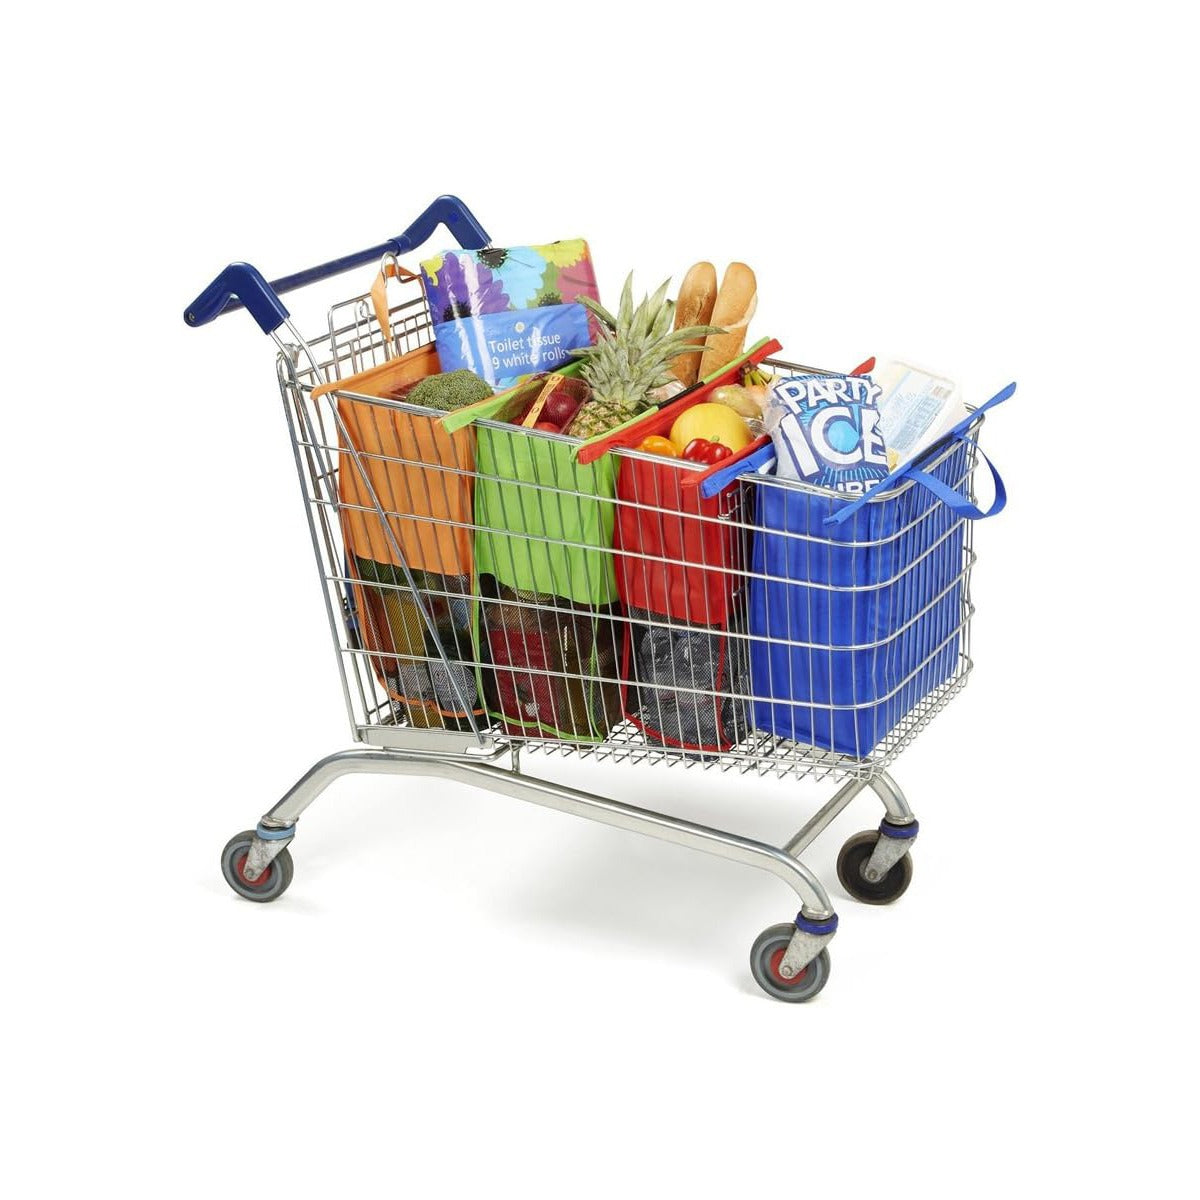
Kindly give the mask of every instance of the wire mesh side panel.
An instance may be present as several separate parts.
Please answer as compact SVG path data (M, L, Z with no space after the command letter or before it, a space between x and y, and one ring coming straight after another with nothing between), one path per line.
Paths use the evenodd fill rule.
M444 434L430 410L403 404L389 388L397 381L437 367L432 351L410 371L392 372L403 356L431 345L432 328L419 283L404 287L390 312L386 337L367 296L353 298L330 309L328 334L280 361L280 379L341 670L351 722L359 736L377 726L405 726L414 730L478 731L484 728L471 630L473 562L473 433ZM346 381L346 392L325 390L334 379Z
M386 335L364 296L331 309L329 335L309 345L318 369L281 360L281 379L352 721L360 738L379 728L460 733L556 752L764 773L869 776L889 763L963 683L969 670L971 527L909 484L869 504L833 533L823 520L841 500L774 479L753 477L704 502L689 481L694 465L625 449L581 465L572 439L520 429L497 418L446 435L436 413L404 403L402 392L366 394L403 356L418 357L433 333L422 296L409 288L391 310ZM942 452L931 469L963 494L970 494L974 449L968 442Z
M387 694L393 723L415 728L477 730L483 718L472 639L473 607L473 438L470 429L447 436L430 413L398 406L394 408L344 397L337 401L344 431L344 459L341 481L341 521L347 552L347 575L359 636L375 678Z
M362 676L369 669L376 692L381 688L387 700L375 707L375 717L388 723L422 729L477 731L486 725L475 636L474 491L475 487L474 432L470 427L448 435L437 422L437 414L400 403L341 395L332 401L339 432L339 514L345 554L343 581L359 644L350 648Z
M388 312L388 329L381 328L370 294L357 296L333 306L328 313L328 335L320 341L320 357L326 379L342 380L433 342L433 326L420 281L410 278L393 285L391 296L394 300Z
M715 761L743 744L749 732L746 692L744 489L736 485L708 500L694 486L699 468L680 460L628 451L620 460L615 546L618 589L628 618L622 657L624 714L650 745L676 750L693 761Z
M624 619L618 607L613 562L615 460L607 456L588 466L577 462L573 440L530 432L498 421L480 421L477 428L477 487L475 501L481 671L493 681L488 712L508 738L551 748L598 746L621 720L618 666Z
M757 731L836 757L840 768L868 774L887 765L962 685L970 668L967 641L970 614L969 573L973 559L969 525L923 488L908 483L867 504L841 527L825 524L843 502L802 485L761 478L750 485L755 493L749 612L752 721ZM969 495L974 450L958 442L940 454L930 470L962 495Z
M962 684L968 671L970 525L912 486L864 509L834 534L823 525L834 500L771 479L747 479L710 502L680 485L686 468L626 450L580 466L570 440L485 421L446 436L432 413L395 401L332 393L315 400L301 389L298 408L322 414L294 424L309 480L323 577L331 607L344 615L339 644L356 725L474 732L539 750L787 775L870 775L888 765ZM964 494L969 491L972 451L960 444L934 470Z
M377 718L382 700L347 655L361 646L357 620L346 584L345 565L346 558L339 516L339 452L334 423L326 405L316 404L311 398L312 389L322 380L296 348L292 347L278 358L278 374L284 409L297 466L326 608L335 645L349 719L354 730ZM316 359L321 348L318 342L312 348Z

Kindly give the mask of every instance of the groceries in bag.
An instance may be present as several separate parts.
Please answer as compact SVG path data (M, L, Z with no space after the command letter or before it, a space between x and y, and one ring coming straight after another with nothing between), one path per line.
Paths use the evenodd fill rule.
M593 392L566 432L585 441L635 419L680 389L680 383L670 369L686 348L698 339L721 330L708 324L674 327L675 306L667 297L670 279L634 307L631 274L626 278L616 315L592 301L583 301L600 325L595 344L571 352L581 362L580 373Z
M898 360L886 360L865 376L791 376L774 382L767 396L766 427L772 436L777 456L776 474L842 492L861 494L864 484L875 484L892 472L915 461L963 423L971 415L956 384L948 378ZM747 406L757 389L747 388L745 401L730 395L734 389L722 389L724 402Z
M569 361L570 350L590 344L595 334L582 300L597 300L598 293L587 243L580 238L546 245L449 251L420 264L438 352L444 372L467 367L495 387L504 387L526 374L553 369Z
M387 397L441 411L449 412L476 403L493 395L492 387L473 371L464 368L430 375L416 383L389 393Z
M696 349L680 356L673 364L672 371L685 387L692 387L700 379L708 379L739 357L745 346L749 324L755 313L757 301L757 284L754 272L745 263L733 262L727 267L719 289L716 282L716 270L712 263L701 261L688 270L681 285L676 308L676 329L692 325L709 325L716 327L695 343Z
M724 629L664 622L662 617L647 610L631 607L621 674L626 681L624 713L649 740L685 750L710 753L726 751L747 736L748 728L744 697L746 685L745 638L730 637Z
M775 446L777 476L844 493L861 494L889 474L877 403L879 388L867 377L811 375L790 376L773 383L764 424Z
M483 714L471 634L472 611L471 582L467 576L446 576L415 570L411 572L415 592L402 572L391 565L357 557L350 564L351 591L362 645L390 700L397 720L405 720L415 728L468 730Z
M727 405L713 402L703 402L692 406L682 413L671 426L669 437L679 454L689 460L712 464L744 448L753 439L746 421Z
M621 457L617 483L617 520L614 530L618 592L629 619L622 661L624 713L649 742L699 754L720 754L745 739L746 653L742 564L745 526L741 490L734 482L712 497L703 496L694 481L732 453L728 445L692 434L707 434L741 442L746 436L743 420L729 408L707 402L711 392L739 375L735 364L717 378L625 432L626 445L642 453ZM778 343L754 348L762 358ZM697 422L679 425L691 413L699 414ZM687 438L682 452L675 442Z
M490 660L490 666L481 667L480 691L489 697L489 711L509 735L560 738L576 741L600 741L621 719L620 690L617 678L619 635L612 608L580 605L563 596L504 586L490 576L482 576L478 592L481 611L480 661Z
M891 360L882 363L871 374L879 389L880 426L886 446L889 471L913 461L942 438L969 414L957 386L952 380L901 361Z
M734 262L726 269L713 309L711 323L721 330L707 336L700 367L700 377L706 379L717 373L740 356L745 345L750 321L755 315L757 304L757 282L753 270L744 263Z
M710 324L717 296L717 279L715 267L711 262L699 262L689 269L681 284L675 308L675 329L679 329ZM699 341L695 350L677 357L670 368L684 387L692 387L698 381L704 343Z
M533 377L521 386L532 399L512 422L525 428L560 434L568 427L584 402L590 398L590 388L579 378L552 373Z
M609 434L669 401L684 388L668 368L688 346L717 328L705 325L672 329L674 306L667 296L669 280L634 306L631 275L626 279L616 314L587 297L580 302L592 318L596 335L594 344L573 348L569 365L557 367L554 372L528 374L495 397L457 412L446 426L452 429L479 419L497 420L544 432L558 432L585 442ZM569 387L557 377L575 377Z

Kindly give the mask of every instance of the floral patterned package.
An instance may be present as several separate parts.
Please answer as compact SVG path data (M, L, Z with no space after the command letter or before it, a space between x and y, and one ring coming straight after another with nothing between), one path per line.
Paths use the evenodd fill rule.
M569 361L571 349L591 344L596 336L588 313L579 297L599 298L587 243L580 238L538 246L449 251L421 263L422 277L435 329L437 351L443 372L466 367L497 387L507 386L521 376L555 368Z

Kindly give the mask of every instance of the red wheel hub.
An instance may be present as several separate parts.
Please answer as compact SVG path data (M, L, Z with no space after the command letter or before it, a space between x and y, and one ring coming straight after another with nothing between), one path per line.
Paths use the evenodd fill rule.
M807 974L808 969L807 965L799 971L796 975L789 979L782 974L781 967L787 947L783 946L772 952L769 962L769 969L773 977L781 984L786 987L796 985L803 981Z
M234 866L236 874L245 886L252 888L261 888L269 884L273 871L273 864L269 864L255 881L246 877L245 870L249 855L247 851L235 860Z

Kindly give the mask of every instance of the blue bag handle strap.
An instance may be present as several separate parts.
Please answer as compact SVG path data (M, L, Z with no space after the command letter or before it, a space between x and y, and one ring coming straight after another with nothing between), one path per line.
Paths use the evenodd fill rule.
M957 515L973 520L979 520L994 516L1006 508L1007 496L1003 481L995 467L983 452L978 443L974 442L975 451L989 469L993 480L995 495L991 507L984 511L934 475L918 469L910 470L906 476L930 491ZM972 442L968 438L961 436L957 440Z
M902 479L910 479L929 490L958 515L975 520L997 515L1006 506L1007 496L1002 479L994 466L975 442L975 449L991 472L996 490L992 506L985 512L938 479L918 467L915 460L894 470L870 489L824 520L826 527L835 527L842 524L868 503L873 496L886 489ZM1008 400L1015 393L1017 385L1012 382L965 417L940 439L938 443L951 439L963 442L972 442L966 432L984 412Z
M1012 382L970 413L944 435L942 441L946 438L957 438L973 425L980 415L992 408L1010 399L1015 393L1018 384Z
M740 476L745 474L752 473L774 459L775 453L773 445L768 443L755 452L725 468L719 470L708 476L699 486L700 495L705 499L711 499Z

